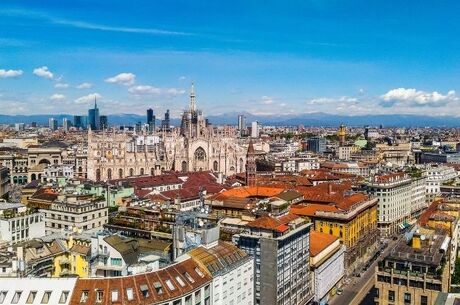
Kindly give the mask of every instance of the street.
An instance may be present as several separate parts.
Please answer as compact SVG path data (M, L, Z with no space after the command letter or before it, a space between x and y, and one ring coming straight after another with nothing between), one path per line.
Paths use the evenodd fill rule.
M359 303L353 303L357 301L361 302L369 291L373 286L374 282L375 268L377 266L378 262L382 260L396 244L402 236L401 236L396 240L389 240L388 245L378 258L373 262L367 270L361 273L361 277L353 277L349 278L350 282L346 286L342 287L343 291L340 295L336 295L330 299L329 304L331 305L358 304Z

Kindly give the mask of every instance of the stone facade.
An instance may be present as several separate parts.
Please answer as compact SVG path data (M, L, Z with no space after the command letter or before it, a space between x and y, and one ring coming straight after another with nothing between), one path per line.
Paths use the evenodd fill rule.
M88 178L92 180L106 180L119 179L131 176L158 175L163 171L213 171L228 176L245 171L247 145L241 144L240 145L235 128L215 128L207 123L201 111L196 110L194 90L192 89L189 109L185 111L182 120L181 127L170 131L161 131L156 134L119 133L115 131L109 132L95 133L89 130L88 135Z

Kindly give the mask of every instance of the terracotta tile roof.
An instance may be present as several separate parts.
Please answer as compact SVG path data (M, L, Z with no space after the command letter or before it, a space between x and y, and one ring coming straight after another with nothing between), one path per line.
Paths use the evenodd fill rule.
M175 299L192 292L207 284L211 283L212 277L196 262L191 258L157 271L138 275L121 277L105 278L78 279L71 297L70 304L81 305L80 300L83 292L89 293L85 304L100 304L104 305L115 304L154 304L166 302ZM118 300L113 303L111 299L112 291L118 291ZM101 302L96 302L97 291L102 292L102 298ZM132 291L132 299L128 299L128 290Z
M291 206L290 212L296 215L303 216L311 217L315 215L317 211L334 212L340 211L334 205L318 204L308 204L306 205L295 205Z
M239 187L228 190L221 193L220 195L226 197L238 197L242 198L253 197L272 197L277 195L284 191L284 189L280 188L267 187L263 186L257 186L251 187L248 186L244 187Z
M288 214L277 218L269 216L263 216L247 224L248 227L257 228L263 229L274 230L281 232L285 231L285 225L290 222L298 218L298 216L290 213Z
M89 255L91 248L90 246L86 246L78 244L74 244L71 248L70 250L71 252L75 252L86 256Z
M438 206L442 204L444 201L443 199L439 199L432 202L428 208L421 214L418 220L418 222L421 226L425 226L427 225L430 218L438 209Z
M239 265L243 259L249 259L248 254L241 250L233 244L222 241L219 241L217 246L208 249L203 247L199 247L195 248L188 253L193 259L201 263L206 268L210 275L218 275L220 271L224 271L234 265Z
M315 256L317 255L324 250L338 239L338 238L332 235L324 233L317 232L315 231L311 231L310 234L310 256Z

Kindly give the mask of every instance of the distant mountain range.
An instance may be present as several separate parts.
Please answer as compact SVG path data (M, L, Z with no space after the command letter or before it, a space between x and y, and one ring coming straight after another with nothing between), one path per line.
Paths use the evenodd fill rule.
M362 126L366 125L377 126L381 124L386 127L397 127L401 126L410 127L423 127L427 126L438 127L460 127L460 118L451 116L406 115L404 114L380 115L365 115L351 116L322 113L307 113L295 115L255 115L245 112L239 113L234 112L218 115L208 116L209 121L214 124L229 124L236 125L238 114L245 115L248 127L252 121L257 121L265 125L291 125L318 126L336 126L343 123L349 126ZM73 115L64 114L54 115L43 115L0 115L0 124L29 123L35 122L40 125L47 125L50 117L56 118L61 126L63 117L73 121ZM132 114L116 114L108 116L109 124L122 125L131 125L140 122L145 122L146 117L142 115ZM180 124L180 119L172 119L171 124L176 126ZM156 124L160 124L159 119Z

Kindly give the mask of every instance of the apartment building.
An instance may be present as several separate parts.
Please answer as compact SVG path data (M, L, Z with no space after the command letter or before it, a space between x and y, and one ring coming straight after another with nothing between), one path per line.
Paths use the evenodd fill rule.
M401 228L407 227L411 216L412 207L411 207L413 195L412 186L412 179L408 174L401 172L377 176L370 179L365 185L366 191L379 199L378 204L378 227L382 235L389 236L398 233Z
M0 202L0 243L4 242L10 244L14 244L25 241L45 235L45 222L43 214L33 209L30 209L24 205L19 203L14 203Z
M98 199L91 196L69 195L59 195L57 200L53 201L47 209L41 209L41 211L45 216L46 230L46 234L49 234L59 232L63 229L79 228L85 230L89 230L96 231L102 229L104 224L108 224L108 211L107 202L103 199Z
M309 256L309 236L311 228L311 224L292 214L281 214L275 217L271 216L263 216L247 224L245 232L233 236L233 241L241 249L253 257L255 264L254 289L254 304L268 305L282 304L303 305L311 301L313 297L313 288L311 282Z
M448 181L454 180L458 175L457 171L452 167L433 164L435 165L430 165L426 167L426 197L427 203L433 202L441 193L441 188L442 184Z
M408 241L404 239L399 242L376 268L375 279L375 303L381 305L405 304L426 305L434 305L439 293L443 293L448 292L450 283L448 251L450 238L446 235L431 230L421 230L418 232L414 233L412 238Z

